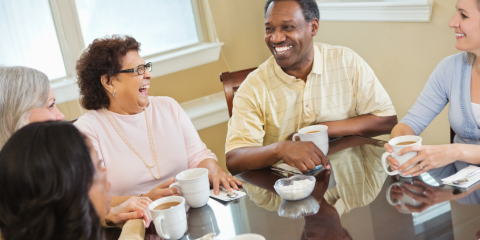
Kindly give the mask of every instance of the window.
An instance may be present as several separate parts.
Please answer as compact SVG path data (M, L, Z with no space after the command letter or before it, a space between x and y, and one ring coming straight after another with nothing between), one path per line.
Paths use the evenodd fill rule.
M139 41L141 41L141 55L146 56L195 44L199 42L192 3L190 0L144 0L140 1L122 0L78 0L76 3L82 34L85 45L87 45L97 38L113 34L128 34L135 37Z
M0 65L7 65L12 66L17 65L22 66L26 66L40 70L47 74L50 79L60 78L66 76L66 71L50 7L48 1L10 0L5 0L0 2L0 31L2 34L2 38L0 42Z
M82 52L94 39L113 34L127 34L136 38L141 44L141 54L147 62L152 62L154 66L153 76L156 77L204 64L218 60L222 44L216 40L213 25L210 21L208 2L201 0L144 0L140 1L122 0L72 0L68 1L60 0L1 0L0 5L0 30L3 34L0 43L0 64L9 66L16 65L21 65L35 68L44 72L48 75L58 103L69 101L78 98L79 92L75 77L75 63Z

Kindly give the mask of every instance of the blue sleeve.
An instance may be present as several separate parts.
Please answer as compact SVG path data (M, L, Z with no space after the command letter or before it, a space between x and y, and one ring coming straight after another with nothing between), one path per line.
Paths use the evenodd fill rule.
M451 71L455 64L453 57L449 57L441 61L429 78L423 90L414 105L410 109L404 118L399 122L409 125L414 131L418 136L444 108L449 101L448 97L449 87L451 80Z

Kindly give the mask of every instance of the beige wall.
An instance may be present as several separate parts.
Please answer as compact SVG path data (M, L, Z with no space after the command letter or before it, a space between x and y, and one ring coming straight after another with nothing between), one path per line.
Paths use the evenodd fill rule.
M363 57L372 68L389 94L397 111L399 120L404 116L415 101L435 67L444 58L458 52L455 48L455 37L454 30L448 28L448 23L455 13L455 0L434 0L431 22L427 23L391 23L369 22L321 22L319 34L315 37L316 41L349 47ZM447 112L443 111L427 128L422 135L425 143L432 144L449 143L449 126Z
M353 49L369 63L390 95L397 111L400 120L412 105L423 88L429 76L441 59L458 52L454 47L455 41L454 31L448 28L448 23L455 11L455 0L435 0L431 22L427 23L336 22L321 22L319 34L315 37L315 41L344 46ZM209 0L218 37L220 41L225 43L220 59L216 62L160 77L153 79L151 85L150 94L154 96L171 96L180 103L224 90L217 74L224 71L235 71L257 66L271 56L263 40L263 9L264 1L256 0ZM219 158L224 167L224 147L227 125L224 123L198 132L207 145ZM425 131L422 135L426 143L433 144L449 143L449 125L445 110ZM65 113L67 119L78 118L80 114L76 100L68 103L59 104L59 108Z

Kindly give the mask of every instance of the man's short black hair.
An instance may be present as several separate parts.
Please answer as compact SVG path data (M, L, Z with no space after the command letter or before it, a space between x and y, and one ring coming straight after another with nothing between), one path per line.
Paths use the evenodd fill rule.
M304 17L307 22L309 22L315 19L316 17L319 21L320 20L320 16L318 6L315 0L267 0L265 6L264 12L264 16L266 16L266 13L269 6L272 2L281 1L295 1L299 3L301 7Z

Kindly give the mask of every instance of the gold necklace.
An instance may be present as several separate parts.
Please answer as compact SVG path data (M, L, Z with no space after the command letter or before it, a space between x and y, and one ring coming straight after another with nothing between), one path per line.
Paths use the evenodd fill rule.
M148 132L149 136L149 140L153 157L154 161L154 165L148 165L146 161L143 157L129 142L112 117L107 109L103 108L109 120L118 134L121 138L129 147L143 162L150 172L153 177L157 180L161 178L161 174L155 149L154 141L149 118L147 109L144 109L147 127ZM158 174L158 178L152 171L152 167L153 169L156 165L157 166Z

